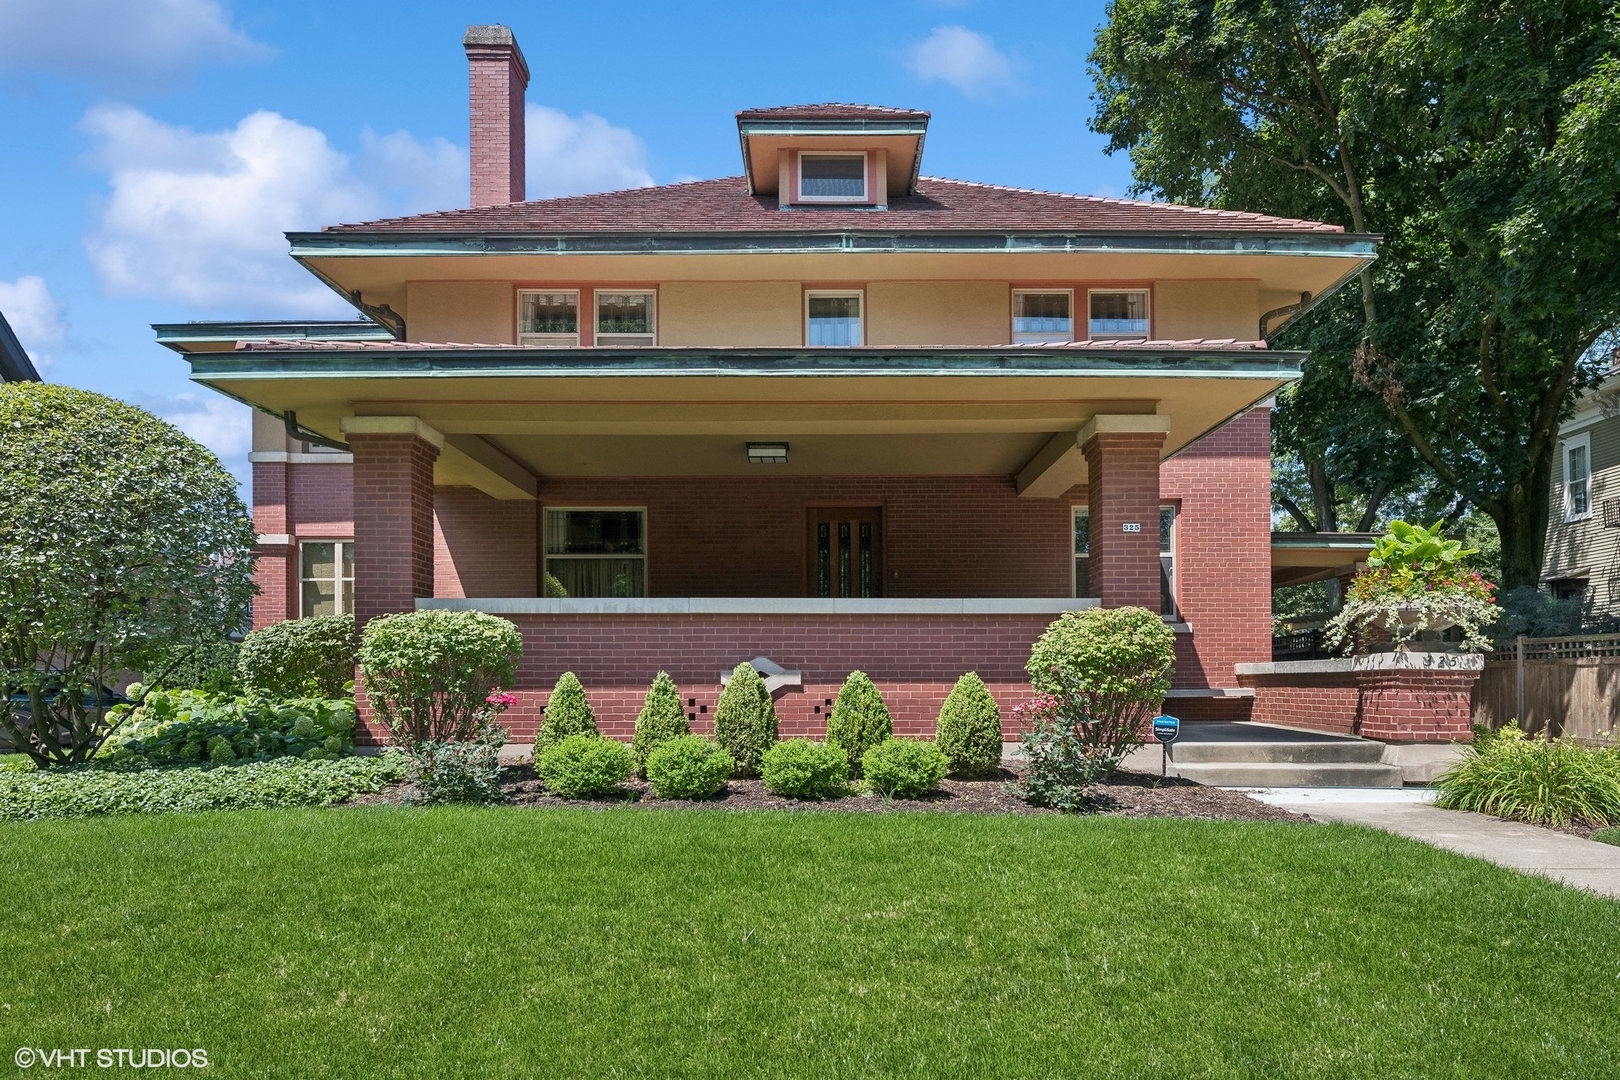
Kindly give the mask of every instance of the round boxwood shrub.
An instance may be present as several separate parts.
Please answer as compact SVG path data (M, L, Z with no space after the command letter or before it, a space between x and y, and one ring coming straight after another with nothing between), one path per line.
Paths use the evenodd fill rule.
M631 751L636 774L646 776L648 758L661 745L669 740L689 734L690 729L687 716L681 704L679 689L667 672L660 671L649 688L644 704L637 717Z
M1174 659L1175 634L1160 615L1142 607L1125 607L1066 612L1050 625L1034 645L1026 667L1034 690L1043 697L1044 709L1053 721L1074 730L1088 748L1088 755L1102 762L1107 771L1142 742L1149 722L1165 701Z
M646 775L656 795L663 799L701 799L711 797L723 789L736 764L726 749L711 740L698 736L683 734L663 741L648 756L645 763Z
M839 746L803 739L791 739L777 743L764 754L762 760L762 778L767 789L776 795L808 799L823 799L839 797L848 793L849 768L846 754Z
M840 747L845 752L851 775L860 776L863 756L867 751L892 735L892 720L878 688L863 671L854 671L846 678L835 701L827 723L827 743Z
M862 762L866 781L872 789L887 797L916 798L934 791L947 772L947 758L933 741L890 738L867 751Z
M366 624L358 658L369 702L390 729L395 742L409 749L423 742L465 741L475 736L489 719L491 690L511 685L522 646L521 634L510 621L481 612L430 609L376 617Z
M959 678L942 705L937 722L936 736L938 747L946 755L951 775L968 778L994 776L999 770L1002 753L1002 730L1000 709L984 682L974 671Z
M548 791L563 798L588 798L603 795L613 791L629 777L632 765L629 749L621 743L595 735L576 734L565 737L543 753L539 760L539 773Z
M247 694L271 697L310 697L335 698L352 691L356 662L354 617L351 613L278 622L246 635L237 658L237 673Z
M568 737L578 735L595 736L599 735L594 714L581 683L573 672L567 670L557 681L545 707L542 720L535 738L534 754L537 761L550 747L558 744Z
M771 697L762 679L750 663L744 662L735 668L717 703L714 724L715 740L730 753L736 765L734 776L757 776L763 754L777 739L778 720Z

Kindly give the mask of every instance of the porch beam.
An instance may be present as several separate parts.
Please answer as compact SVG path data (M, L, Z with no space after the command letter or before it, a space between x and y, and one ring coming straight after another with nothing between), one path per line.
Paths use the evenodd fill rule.
M538 497L538 476L480 436L465 434L450 434L445 436L445 444L435 468L435 483L440 485L461 484L471 486L498 500L509 501L535 501Z
M1061 432L1053 436L1018 474L1016 481L1019 496L1033 498L1057 498L1074 486L1086 481L1088 474L1084 445L1099 434L1150 434L1167 435L1170 430L1170 417L1156 414L1100 414L1092 418L1077 432Z

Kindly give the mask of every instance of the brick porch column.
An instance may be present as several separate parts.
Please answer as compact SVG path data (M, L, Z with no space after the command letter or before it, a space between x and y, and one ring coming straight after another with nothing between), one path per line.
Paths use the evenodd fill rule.
M434 595L433 467L444 441L444 436L415 417L361 416L345 418L342 425L353 453L355 565L354 604L357 628L377 615L414 610L414 599Z
M1159 515L1160 497L1160 455L1169 427L1169 417L1159 415L1097 415L1082 428L1077 439L1087 463L1090 543L1090 595L1098 598L1104 607L1136 605L1157 613L1160 609Z

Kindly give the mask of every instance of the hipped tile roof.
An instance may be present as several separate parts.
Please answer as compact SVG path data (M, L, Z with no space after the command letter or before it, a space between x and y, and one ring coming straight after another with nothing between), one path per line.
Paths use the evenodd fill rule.
M915 195L891 199L886 210L833 207L779 209L775 196L749 195L744 177L726 178L452 211L326 227L325 233L381 234L726 233L802 233L861 230L908 233L951 232L1054 232L1323 234L1344 232L1340 226L1267 215L1007 187L936 178L920 178Z
M741 110L736 115L738 121L807 120L928 120L931 114L926 111L860 104L842 103L818 103Z

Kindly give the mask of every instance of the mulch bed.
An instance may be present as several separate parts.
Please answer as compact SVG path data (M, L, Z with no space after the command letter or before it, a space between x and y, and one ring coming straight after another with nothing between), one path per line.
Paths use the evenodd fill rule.
M731 780L720 795L703 801L657 799L645 781L629 780L619 795L590 800L566 800L547 794L530 764L504 768L502 785L513 805L534 808L566 807L604 809L629 805L647 809L768 810L871 813L916 812L1042 815L1057 812L1029 805L1010 785L1017 774L1004 770L1000 779L966 781L946 779L937 794L920 799L886 800L872 793L825 801L801 800L772 795L759 780ZM1237 792L1207 787L1188 781L1119 771L1107 782L1095 786L1099 814L1137 818L1157 817L1251 821L1310 821L1309 817L1262 803ZM350 805L402 804L410 801L413 793L408 785L397 785L384 792L355 798Z

